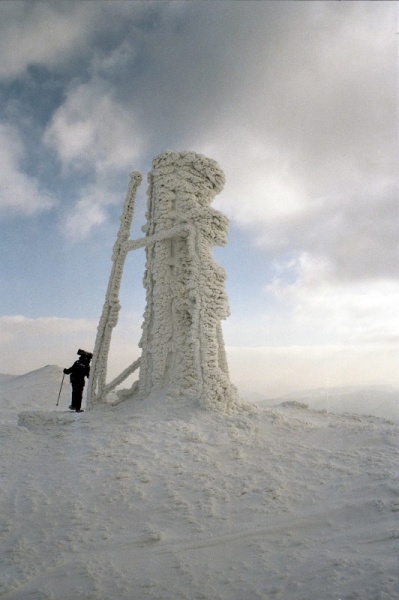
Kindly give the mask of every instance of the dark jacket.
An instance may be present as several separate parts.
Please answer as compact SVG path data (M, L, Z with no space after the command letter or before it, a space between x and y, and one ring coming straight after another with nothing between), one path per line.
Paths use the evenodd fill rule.
M84 387L85 383L85 377L89 378L90 370L90 366L87 364L78 360L69 368L64 370L64 374L70 374L70 380L72 385L80 386Z

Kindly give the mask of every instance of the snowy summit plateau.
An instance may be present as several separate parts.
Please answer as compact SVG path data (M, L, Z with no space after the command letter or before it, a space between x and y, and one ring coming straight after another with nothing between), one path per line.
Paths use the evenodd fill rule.
M305 402L291 399L277 406L258 407L258 411L225 414L195 406L181 397L170 403L161 394L144 401L124 402L115 407L104 404L81 414L69 413L70 391L65 385L58 409L54 408L62 375L61 367L48 366L22 376L0 376L1 487L0 492L0 598L6 600L71 600L76 598L132 600L394 600L399 597L399 539L398 422L373 415L339 414L309 408Z

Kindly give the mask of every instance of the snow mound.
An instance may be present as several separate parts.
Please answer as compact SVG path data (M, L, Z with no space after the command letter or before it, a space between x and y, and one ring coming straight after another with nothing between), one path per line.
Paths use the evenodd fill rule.
M303 403L293 400L289 401L287 401L280 404L280 406L285 407L289 407L301 409L308 409L309 407L309 405L305 403Z
M49 365L22 375L8 376L4 379L0 379L0 398L1 402L0 423L7 424L16 423L16 414L15 409L20 410L43 410L47 411L57 409L56 405L62 382L63 383L59 400L59 410L65 410L65 406L69 406L71 398L71 390L68 378L63 379L63 373L62 368L56 365Z
M81 414L77 414L76 412L62 412L64 413L56 412L30 411L23 411L18 416L18 425L32 429L40 427L45 427L55 425L67 425L75 422L77 418L81 418Z

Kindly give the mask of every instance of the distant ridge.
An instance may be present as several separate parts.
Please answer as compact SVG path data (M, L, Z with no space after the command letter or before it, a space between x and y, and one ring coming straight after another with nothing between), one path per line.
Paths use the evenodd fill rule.
M304 391L292 392L283 396L268 400L261 401L261 405L274 405L282 403L288 400L294 400L308 404L310 408L317 410L326 410L333 413L348 413L377 416L397 421L399 421L399 389L391 385L369 385L367 386L353 386L325 388L316 388Z
M19 378L24 378L33 376L38 375L58 375L62 372L62 368L57 365L50 365L50 364L28 372L27 373L14 375L0 373L0 382L5 382L3 381Z

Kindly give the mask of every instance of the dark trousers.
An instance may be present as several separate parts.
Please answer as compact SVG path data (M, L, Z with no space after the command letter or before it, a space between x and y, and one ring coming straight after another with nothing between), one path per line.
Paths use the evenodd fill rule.
M81 408L83 391L84 387L80 384L74 383L72 383L72 405L73 409L78 410L82 409Z

